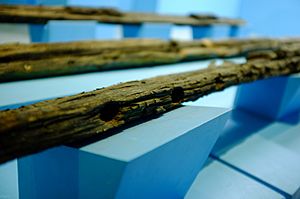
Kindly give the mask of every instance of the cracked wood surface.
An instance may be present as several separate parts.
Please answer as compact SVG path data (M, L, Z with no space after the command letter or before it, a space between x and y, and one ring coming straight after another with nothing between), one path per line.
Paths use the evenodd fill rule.
M249 60L243 64L227 63L222 65L195 71L162 76L147 79L139 81L133 81L122 83L93 91L65 97L45 101L11 110L0 111L0 162L4 162L21 156L31 154L55 146L66 144L83 143L85 140L107 134L125 125L129 125L144 118L158 116L179 106L183 102L196 100L200 97L216 91L221 90L230 86L281 75L287 75L300 72L300 48L288 46L284 49L279 49L275 51L257 52L249 55Z
M144 13L124 12L111 8L98 8L76 7L41 6L19 5L6 5L2 4L0 7L0 22L17 23L32 23L43 24L50 20L94 20L102 23L125 24L139 24L147 22L152 23L170 23L180 25L192 25L196 26L201 25L213 25L224 24L236 26L243 25L244 21L240 19L236 19L222 18L211 15L192 14L189 16L163 15Z
M43 44L8 44L0 45L0 82L55 76L115 69L120 69L156 65L211 58L223 58L243 55L250 51L262 49L276 49L283 45L300 43L300 39L287 39L283 40L263 38L259 39L227 40L214 41L205 39L192 41L171 41L138 39L132 39L117 41L92 41L76 42Z

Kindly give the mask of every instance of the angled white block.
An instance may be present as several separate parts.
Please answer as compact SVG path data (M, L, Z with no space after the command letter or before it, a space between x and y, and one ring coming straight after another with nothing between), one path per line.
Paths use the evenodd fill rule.
M184 199L198 199L202 198L207 199L218 199L222 198L239 199L277 199L283 199L284 197L276 192L254 180L215 160L210 159L210 163L203 168L199 173Z
M172 30L171 28L171 32L170 39L179 40L187 41L192 40L192 30L190 26L182 25L181 26L177 25L173 25Z
M28 43L30 42L30 38L28 28L29 27L25 24L17 24L1 23L0 26L0 44L5 43L19 42L22 43Z

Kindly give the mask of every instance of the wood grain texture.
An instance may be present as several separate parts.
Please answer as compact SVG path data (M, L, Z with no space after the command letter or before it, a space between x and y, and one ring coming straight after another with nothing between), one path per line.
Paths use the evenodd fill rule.
M275 49L283 45L300 44L300 39L289 39L281 40L261 38L261 39L228 40L214 41L205 39L192 41L168 41L158 40L136 39L116 41L91 41L62 43L40 44L8 44L0 45L0 82L46 77L107 70L147 66L152 66L160 64L166 64L194 60L198 60L210 58L221 58L245 55L250 51L261 49Z
M103 135L119 127L121 127L151 116L157 116L178 107L183 102L192 101L210 93L221 90L230 86L276 76L292 74L300 72L300 50L297 46L293 48L289 47L285 49L250 54L248 63L240 64L228 63L215 67L195 71L162 76L138 81L132 81L111 86L93 91L56 99L41 102L12 110L0 111L0 162L4 162L14 158L33 153L55 146L73 143L81 143L88 139Z
M39 6L21 5L0 5L0 22L17 23L35 23L40 24L46 23L50 20L94 20L102 23L125 24L139 24L147 22L154 23L170 23L180 25L192 25L196 26L203 25L213 25L224 24L236 26L243 25L245 21L238 19L233 19L225 18L213 17L209 15L201 15L195 14L188 16L179 16L151 14L142 13L124 12L119 11L115 9L105 8L70 7Z

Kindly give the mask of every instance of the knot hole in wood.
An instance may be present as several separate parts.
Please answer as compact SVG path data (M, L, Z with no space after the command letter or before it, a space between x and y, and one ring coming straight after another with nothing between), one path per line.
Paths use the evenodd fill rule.
M100 115L100 119L106 122L110 121L115 118L115 116L119 113L120 109L120 104L118 102L112 101L107 103L106 103L102 109L101 108Z
M174 87L171 94L172 102L175 103L179 103L184 100L184 91L182 87Z

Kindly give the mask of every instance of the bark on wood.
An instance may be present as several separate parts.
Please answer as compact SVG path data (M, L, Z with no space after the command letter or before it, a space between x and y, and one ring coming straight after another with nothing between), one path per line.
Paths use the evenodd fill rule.
M134 40L112 41L93 41L64 43L46 44L12 44L0 45L0 82L11 81L25 79L45 77L97 71L115 69L146 66L171 63L208 58L222 58L242 55L250 51L261 49L273 49L283 45L291 44L295 45L300 43L299 39L280 40L268 39L246 39L242 40L225 40L221 41L201 40L181 42L156 40Z
M288 49L250 55L251 60L244 64L225 64L217 67L213 67L196 71L163 76L147 79L140 81L132 81L115 85L90 92L41 102L16 109L4 111L0 112L0 162L4 162L20 156L40 151L47 148L68 143L78 143L92 137L103 135L116 128L136 121L146 117L159 115L179 106L182 102L195 100L204 95L221 90L229 86L271 77L275 76L284 75L300 72L300 48L292 49Z
M237 26L244 24L244 21L239 19L233 19L225 18L213 17L209 15L199 15L195 14L190 16L183 16L161 15L154 14L122 12L115 9L101 8L68 7L39 6L19 5L0 5L0 22L17 23L46 23L50 20L95 20L102 23L131 24L139 24L147 22L156 23L169 23L181 25L200 25L225 24Z

